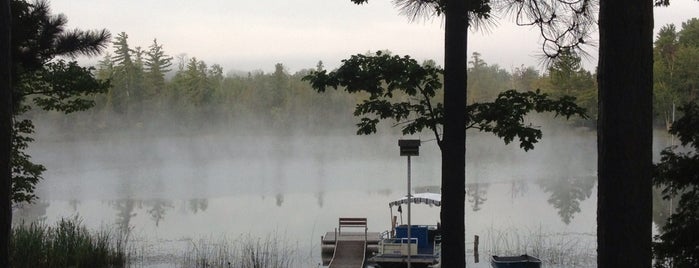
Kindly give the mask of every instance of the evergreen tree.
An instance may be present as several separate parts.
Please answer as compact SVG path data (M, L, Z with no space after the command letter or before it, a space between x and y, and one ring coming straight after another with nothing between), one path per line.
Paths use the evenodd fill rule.
M173 58L165 54L162 45L157 43L157 39L153 39L153 44L149 45L149 50L146 52L145 67L146 74L148 78L149 91L148 92L150 96L159 96L165 89L165 74L171 71L172 62Z
M132 57L132 49L129 48L128 39L128 35L124 32L120 32L115 38L113 42L114 54L112 57L113 70L111 79L113 84L109 91L110 107L114 113L124 115L128 118L129 100L133 90L134 90L133 86L135 69Z
M75 61L67 62L55 57L84 55L91 56L99 54L105 47L111 35L106 30L94 31L70 30L65 29L68 20L62 15L52 15L47 1L38 1L31 4L24 1L12 1L12 72L13 88L12 104L15 120L14 120L12 168L13 178L13 191L17 192L15 202L31 202L35 197L33 193L34 185L40 180L43 166L32 163L28 154L24 153L25 145L32 141L33 126L31 121L19 119L20 114L30 111L32 107L69 113L88 109L94 105L93 95L105 92L110 84L95 79L90 68L81 67ZM34 105L28 104L26 100L31 96Z

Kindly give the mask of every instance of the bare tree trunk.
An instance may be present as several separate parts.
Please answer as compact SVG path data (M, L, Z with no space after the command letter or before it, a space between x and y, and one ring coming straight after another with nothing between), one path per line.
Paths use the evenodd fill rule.
M652 254L651 250L652 196L651 180L652 176L652 117L653 21L652 0L601 0L599 18L600 39L598 84L599 88L598 163L599 186L598 191L597 233L598 245L598 267L604 268L615 267L651 267Z
M10 42L11 30L10 17L11 19L10 4L10 0L2 0L0 3L0 106L0 267L10 267L9 260L9 248L11 229L11 165L10 160L11 152L12 120L11 61Z
M445 85L444 102L445 106L444 125L444 138L441 146L442 156L442 208L440 217L442 222L442 267L458 268L465 267L465 140L465 116L467 92L466 88L467 82L467 32L468 28L467 11L467 3L463 0L447 0L447 4L445 28L445 70L444 77Z

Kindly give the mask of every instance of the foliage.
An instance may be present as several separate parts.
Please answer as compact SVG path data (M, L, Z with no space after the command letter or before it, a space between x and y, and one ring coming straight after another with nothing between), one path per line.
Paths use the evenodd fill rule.
M699 227L699 106L696 101L688 103L679 109L685 114L671 126L670 133L678 137L683 146L689 146L693 150L683 151L676 147L670 147L661 152L661 161L655 165L654 174L654 184L662 189L663 200L679 197L679 202L676 210L670 217L665 225L661 227L661 234L655 237L657 241L654 245L654 252L656 260L656 267L699 267L699 249L696 245L699 241L699 235L696 231Z
M576 98L576 103L588 111L593 121L597 119L597 108L598 104L596 75L582 68L581 63L581 56L573 50L569 49L563 49L557 58L553 60L547 69L549 75L544 78L542 87L545 91L550 93L555 96L561 96L568 95ZM588 124L593 124L588 119Z
M355 107L354 116L362 116L359 123L357 134L370 134L377 132L377 126L381 120L392 119L404 134L413 134L427 129L435 135L438 145L442 147L441 126L444 119L444 106L433 98L442 87L440 76L444 70L431 65L421 65L408 56L400 57L379 52L374 55L354 55L343 61L337 70L329 72L325 70L313 71L303 79L310 81L313 88L322 93L329 87L336 89L341 88L350 93L367 93L368 97ZM499 94L493 102L471 103L464 112L467 122L465 129L476 129L494 134L503 139L505 143L511 143L516 137L524 150L530 150L542 135L541 130L525 122L525 116L531 112L549 112L566 117L577 116L586 117L585 111L574 103L574 97L564 96L558 99L553 99L540 91L519 92L515 90L509 90Z
M80 67L75 61L67 63L63 60L56 60L45 64L43 68L30 73L26 73L21 79L22 84L18 85L22 93L22 97L34 96L33 101L36 106L44 110L51 111L51 110L69 113L86 110L94 106L94 101L91 97L97 94L106 92L109 86L108 82L96 80L92 74L93 68Z
M37 1L32 3L16 0L12 3L12 66L14 121L12 164L13 203L32 202L36 197L33 192L35 186L41 178L44 167L30 161L30 157L25 151L32 140L33 124L29 119L18 119L21 115L29 111L35 106L48 111L53 110L68 113L85 110L95 105L92 96L106 91L109 86L108 82L98 81L93 76L92 69L79 66L75 61L55 60L58 56L97 55L105 47L110 35L106 30L94 31L68 30L64 28L68 21L64 15L52 15L47 1ZM26 104L28 97L32 97L34 106Z
M88 231L77 217L72 219L62 219L54 226L47 226L41 223L24 224L14 227L12 231L10 260L12 267L122 267L126 266L128 256L125 251L127 241L126 236L113 234L108 231L102 231L94 232Z
M34 192L35 186L42 178L42 173L47 169L42 165L31 162L31 158L25 151L30 143L34 140L31 136L34 132L34 126L30 120L19 120L14 122L13 138L12 143L13 148L11 162L13 178L12 189L12 199L14 203L18 203L25 202L29 203L37 198Z
M664 25L659 31L654 44L654 83L653 87L654 101L654 109L657 121L664 122L668 129L672 122L676 107L684 100L695 99L699 97L699 67L699 19L695 18L682 23L682 28L678 31L674 24Z

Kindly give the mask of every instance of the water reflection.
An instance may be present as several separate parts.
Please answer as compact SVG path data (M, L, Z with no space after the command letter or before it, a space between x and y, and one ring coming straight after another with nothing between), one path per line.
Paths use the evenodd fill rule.
M164 219L166 214L167 210L174 208L172 201L163 199L156 199L150 200L145 202L145 206L150 206L150 209L147 211L151 218L155 223L156 226L159 226L160 221Z
M529 183L525 181L519 180L515 180L510 183L510 193L511 201L513 201L517 198L524 197L522 196L526 195L529 189Z
M473 211L475 212L481 210L481 207L487 199L487 194L489 183L473 183L466 185L466 192L467 200L471 205Z
M131 227L131 222L132 218L137 216L137 213L134 212L136 204L134 200L130 199L121 199L123 200L118 200L110 202L113 207L117 210L116 219L116 224L117 228L121 231L128 231Z
M14 224L20 224L38 222L45 222L46 218L47 209L50 204L44 200L38 200L40 201L30 204L23 203L17 206L13 215L12 220Z
M70 201L69 199L69 204L71 208L74 213L77 213L78 207L80 204L81 203L80 200L75 199L71 199Z
M280 193L277 193L275 196L276 205L277 207L281 207L284 201L284 195Z
M203 212L208 208L208 199L200 198L194 198L196 199L191 199L188 201L189 205L189 208L192 213L195 214L200 211Z
M548 179L541 180L537 183L545 193L551 194L547 201L550 204L556 209L563 223L569 224L574 217L575 214L581 212L580 203L590 197L596 181L596 177L562 177L564 178Z

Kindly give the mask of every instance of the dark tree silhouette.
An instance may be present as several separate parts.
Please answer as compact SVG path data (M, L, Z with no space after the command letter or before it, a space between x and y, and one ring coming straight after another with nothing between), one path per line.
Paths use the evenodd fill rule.
M466 132L463 126L466 124L466 118L463 114L466 108L467 92L467 68L468 62L467 47L469 18L468 13L469 6L482 1L446 0L445 21L445 35L444 108L444 145L442 151L442 208L440 212L440 218L443 230L442 267L465 267L465 176Z
M598 267L651 267L652 186L651 182L652 170L652 98L653 68L653 1L621 0L601 0L600 4L599 21L600 38L598 76L599 97L598 144L598 199L597 212Z
M10 74L13 81L12 96L13 118L36 107L46 110L53 110L68 113L85 110L94 105L93 95L107 90L110 83L96 80L90 68L81 67L75 61L67 62L56 57L72 57L80 55L94 56L100 53L106 46L111 34L107 30L87 31L66 29L67 20L65 16L52 14L47 1L40 0L30 3L19 0L15 0L10 2L12 10L11 49L12 64ZM12 151L12 202L32 202L37 197L32 193L45 168L41 165L31 162L29 155L23 152L32 141L33 127L31 120L13 120ZM31 96L32 105L26 104Z
M679 199L677 207L665 224L661 225L661 234L655 237L658 241L654 246L655 261L656 267L699 267L699 248L697 244L699 240L699 213L699 106L696 101L683 105L679 110L685 114L671 126L670 133L678 136L684 148L680 149L673 147L666 148L661 154L661 161L654 167L654 184L662 189L663 199Z
M9 267L9 246L11 231L11 223L12 219L11 208L11 183L12 179L10 162L11 158L12 122L11 60L11 19L10 0L2 0L0 3L0 107L0 267Z

